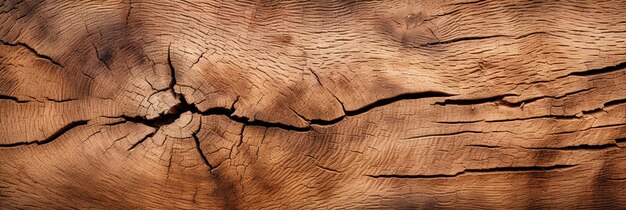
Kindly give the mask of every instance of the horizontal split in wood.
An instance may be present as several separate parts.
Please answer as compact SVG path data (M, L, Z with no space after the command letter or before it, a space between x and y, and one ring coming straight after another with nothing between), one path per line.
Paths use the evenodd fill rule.
M499 167L495 168L473 169L466 169L462 171L452 174L444 174L422 175L398 174L389 174L365 175L372 178L382 178L405 179L422 179L453 178L462 175L483 175L493 173L527 173L548 172L565 169L572 168L578 165L555 165L551 166L539 166L517 167Z
M22 47L26 49L37 57L50 62L51 63L59 67L64 68L64 66L57 61L56 61L49 56L45 55L40 53L32 47L25 43L19 42L12 43L1 40L0 39L0 44L4 45L13 46L15 47L16 46Z
M30 145L36 144L37 145L43 145L51 142L55 140L67 132L75 128L82 126L87 125L89 121L87 120L81 120L77 121L71 122L60 128L55 132L48 137L44 139L40 140L30 141L19 142L7 144L0 144L0 147L14 147Z

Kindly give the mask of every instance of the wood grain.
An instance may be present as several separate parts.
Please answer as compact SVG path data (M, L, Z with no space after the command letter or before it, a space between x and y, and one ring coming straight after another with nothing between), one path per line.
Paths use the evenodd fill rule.
M456 1L350 1L346 0L294 1L144 1L140 0L100 1L6 0L0 6L0 207L11 209L67 208L126 209L134 208L181 209L422 209L426 208L533 209L619 209L626 205L626 122L626 2L618 0L595 1L573 0L548 1L484 0Z

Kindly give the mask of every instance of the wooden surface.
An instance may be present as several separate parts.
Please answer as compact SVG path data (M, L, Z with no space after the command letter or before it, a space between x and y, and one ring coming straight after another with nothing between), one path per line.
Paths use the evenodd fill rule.
M626 1L425 0L421 1L265 1L61 1L9 0L0 2L0 206L4 208L92 208L125 209L137 208L232 209L392 208L397 209L448 208L560 208L624 208L626 204Z

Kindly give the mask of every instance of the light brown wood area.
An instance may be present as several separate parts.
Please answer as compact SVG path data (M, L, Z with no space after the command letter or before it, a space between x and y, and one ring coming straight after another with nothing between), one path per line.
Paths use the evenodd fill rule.
M183 0L65 1L9 0L0 2L0 208L17 209L156 209L419 209L442 208L535 209L624 208L626 204L626 24L626 1L519 0L329 1L217 1Z

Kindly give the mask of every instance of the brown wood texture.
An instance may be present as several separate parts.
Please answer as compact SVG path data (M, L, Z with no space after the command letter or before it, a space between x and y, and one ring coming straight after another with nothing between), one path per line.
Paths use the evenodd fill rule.
M527 0L321 1L222 1L176 0L71 1L5 0L0 5L0 208L213 209L308 209L377 208L381 209L466 208L534 209L539 208L624 208L626 204L626 17L626 1Z

